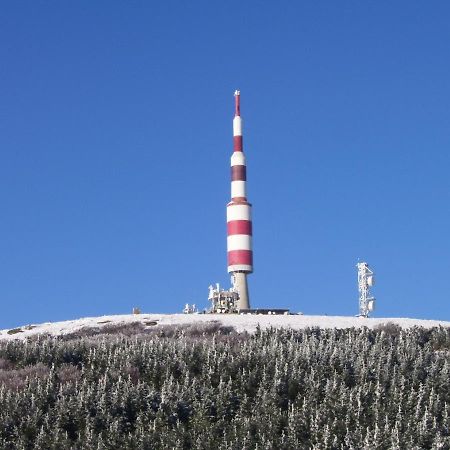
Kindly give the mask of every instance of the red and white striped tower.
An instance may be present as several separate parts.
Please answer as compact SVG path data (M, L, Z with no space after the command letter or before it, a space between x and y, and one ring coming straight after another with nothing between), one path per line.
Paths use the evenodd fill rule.
M242 120L240 114L240 91L235 91L235 116L233 121L234 149L231 159L231 201L227 206L227 242L228 272L233 274L235 288L239 294L239 298L238 309L249 309L250 307L247 280L247 275L253 272L252 230L251 211L251 204L247 201L246 190L246 166L242 140Z

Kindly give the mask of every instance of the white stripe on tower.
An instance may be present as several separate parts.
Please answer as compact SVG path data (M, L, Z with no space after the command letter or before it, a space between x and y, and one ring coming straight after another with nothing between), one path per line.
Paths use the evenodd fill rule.
M241 151L239 152L233 152L232 156L231 157L231 166L237 166L241 165L244 166L246 165L245 156L243 152Z
M231 182L231 197L234 198L246 198L246 182L241 180L236 180Z
M251 209L249 204L236 203L230 202L227 207L227 222L238 221L247 221L251 222Z
M251 244L251 236L249 239L249 236L245 234L234 234L236 235L231 235L227 237L227 246L229 251L240 250L250 250L252 249Z
M238 115L236 115L233 120L233 132L234 136L242 136L242 120L240 116Z

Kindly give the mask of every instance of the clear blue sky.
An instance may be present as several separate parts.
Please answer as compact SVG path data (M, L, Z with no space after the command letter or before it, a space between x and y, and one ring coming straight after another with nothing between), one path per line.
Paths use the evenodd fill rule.
M95 315L131 312L134 305L148 312L180 312L185 302L207 306L207 286L216 280L227 285L225 205L229 199L229 159L232 149L233 91L241 89L250 199L254 207L254 241L255 273L249 278L253 307L279 306L307 314L352 315L357 313L356 262L366 259L376 272L377 317L399 316L450 320L449 272L450 268L450 132L450 6L448 2L374 1L325 2L211 1L82 1L72 2L14 1L0 4L0 237L0 328L35 322L61 320Z

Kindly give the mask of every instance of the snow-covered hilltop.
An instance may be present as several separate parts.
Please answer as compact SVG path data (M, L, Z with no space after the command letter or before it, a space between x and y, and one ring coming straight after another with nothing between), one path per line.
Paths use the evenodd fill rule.
M450 321L425 320L402 318L367 318L336 316L279 315L234 315L212 314L140 314L138 315L116 315L86 318L76 320L30 325L0 331L0 339L22 339L39 334L56 336L74 333L82 329L101 329L106 326L115 326L138 323L148 327L155 327L167 325L185 325L218 321L225 326L232 326L239 332L243 331L254 332L259 324L262 329L270 327L288 327L294 329L300 329L309 327L332 328L339 328L364 327L372 328L389 323L406 328L417 326L428 328L439 326L450 327Z

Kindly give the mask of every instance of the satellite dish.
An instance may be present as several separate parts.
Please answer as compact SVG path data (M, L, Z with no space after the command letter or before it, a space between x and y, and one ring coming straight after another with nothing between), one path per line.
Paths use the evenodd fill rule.
M375 280L374 276L371 275L367 277L367 284L370 288L371 287L375 284Z

